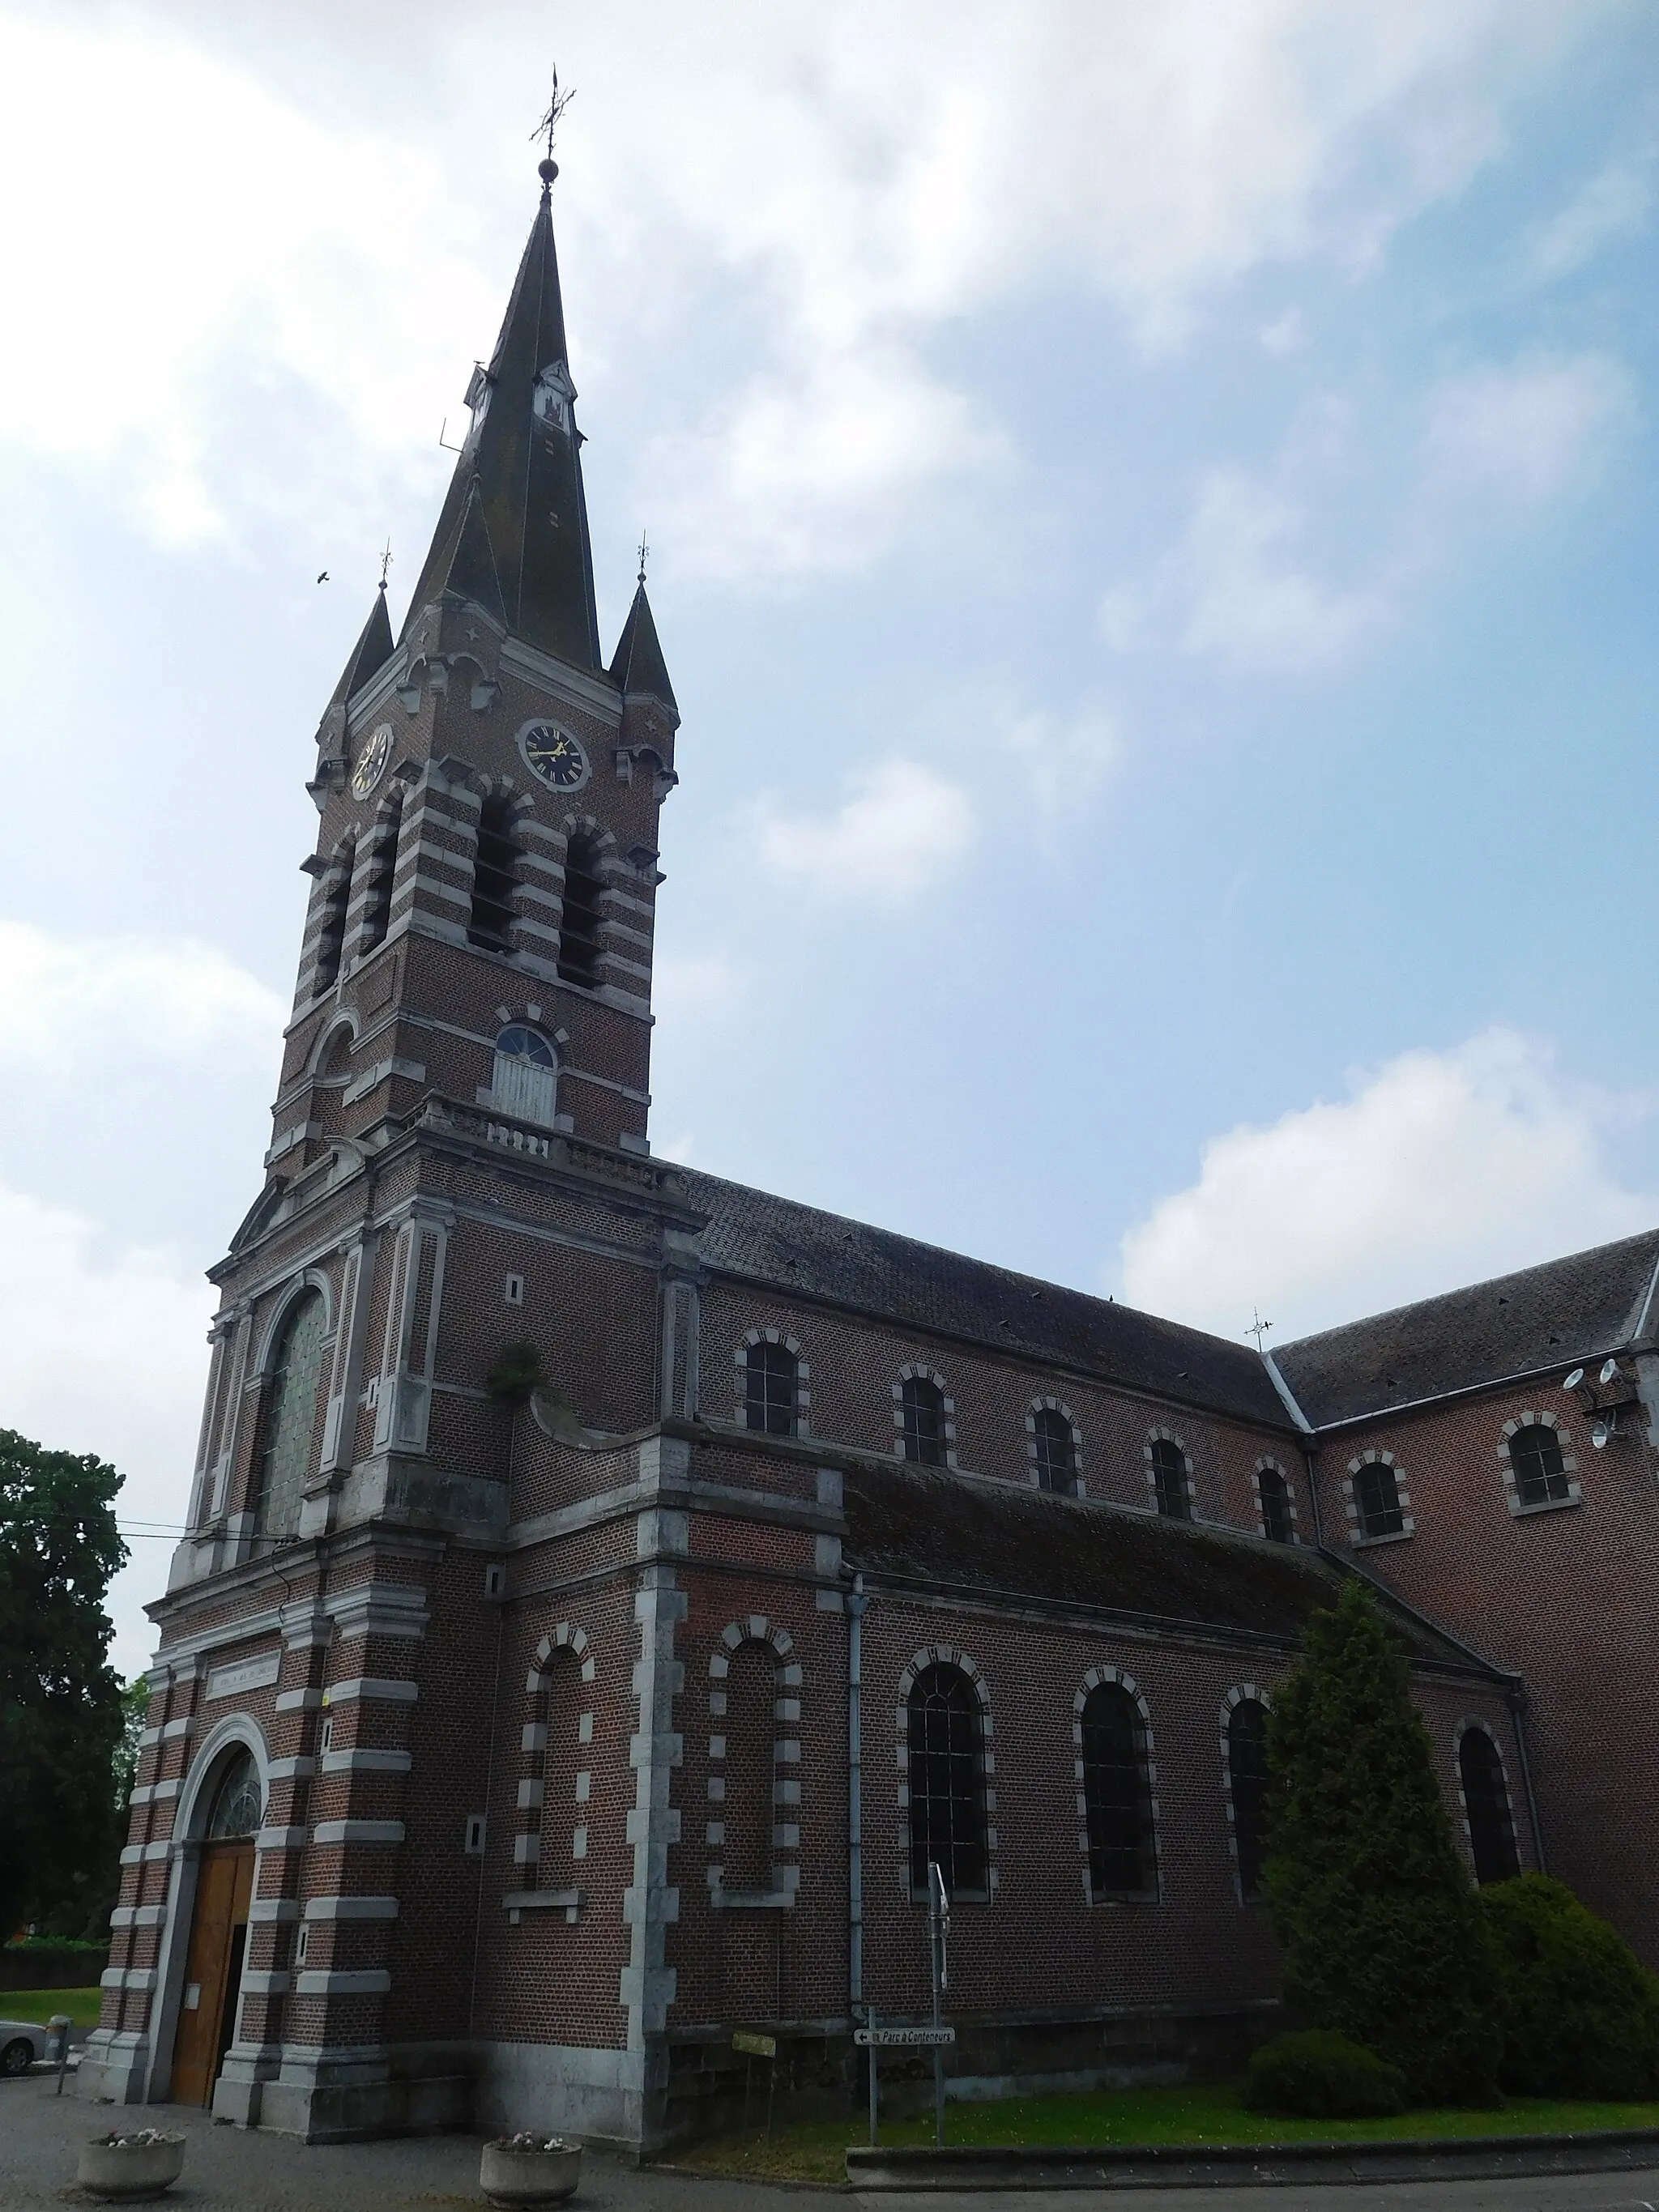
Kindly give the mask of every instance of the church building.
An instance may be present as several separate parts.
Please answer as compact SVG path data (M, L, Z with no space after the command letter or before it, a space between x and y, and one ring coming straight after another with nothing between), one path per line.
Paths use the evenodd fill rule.
M1659 1592L1659 1231L1264 1352L659 1160L647 1136L659 817L678 781L680 712L642 578L608 659L598 625L574 384L554 242L551 158L496 348L468 387L471 427L399 636L380 591L318 728L310 898L263 1183L222 1261L198 1463L165 1596L104 2005L80 2086L119 2102L193 2101L232 2121L323 2140L469 2124L544 2127L647 2149L733 2118L744 2082L734 2028L775 2037L779 2094L843 2106L860 2092L855 2026L927 2017L928 1867L949 1886L951 2074L963 2092L1226 2069L1277 2024L1278 1963L1258 1893L1265 1715L1308 1618L1356 1573L1376 1587L1408 1654L1449 1808L1478 1879L1547 1866L1659 1964L1659 1757L1649 1677Z

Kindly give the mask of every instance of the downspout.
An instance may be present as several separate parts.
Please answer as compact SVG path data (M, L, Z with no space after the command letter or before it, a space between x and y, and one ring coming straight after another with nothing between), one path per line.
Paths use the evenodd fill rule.
M868 1602L863 1593L862 1575L854 1575L853 1588L845 1602L848 1619L848 1916L849 2013L855 2021L863 2008L863 1926L861 1850L861 1624Z
M1534 1786L1526 1729L1526 1692L1523 1682L1516 1681L1510 1689L1509 1700L1537 1869L1541 1875L1547 1872L1541 1825Z

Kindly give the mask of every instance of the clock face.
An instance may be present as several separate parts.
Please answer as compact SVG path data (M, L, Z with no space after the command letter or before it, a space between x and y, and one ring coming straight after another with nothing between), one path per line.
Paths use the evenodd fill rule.
M351 773L351 787L356 798L364 799L371 793L384 772L392 750L394 733L391 723L383 723L376 727L367 742Z
M524 758L534 774L554 788L566 792L574 791L586 782L591 772L587 757L578 740L554 723L536 720L520 732L519 743Z

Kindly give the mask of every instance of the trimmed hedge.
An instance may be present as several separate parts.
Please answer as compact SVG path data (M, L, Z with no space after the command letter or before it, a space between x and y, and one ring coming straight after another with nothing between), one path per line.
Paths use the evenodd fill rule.
M1284 2117L1330 2118L1394 2116L1406 2109L1407 2081L1402 2070L1348 2038L1330 2030L1313 2029L1284 2033L1260 2048L1251 2058L1243 2084L1243 2101L1249 2110Z
M1637 2100L1659 2095L1659 1978L1644 1968L1613 1928L1588 1911L1564 1883L1530 1872L1481 1891L1482 1905L1498 1958L1504 2047L1500 2074L1502 2087L1516 2094Z

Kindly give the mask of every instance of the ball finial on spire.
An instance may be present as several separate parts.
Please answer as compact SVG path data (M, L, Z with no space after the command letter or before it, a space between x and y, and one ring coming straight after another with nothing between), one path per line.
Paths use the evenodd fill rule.
M533 141L545 134L547 144L546 155L538 165L538 173L542 180L545 198L560 171L553 157L554 138L559 121L574 94L574 88L561 94L556 68L552 78L551 95L547 109L531 136Z

